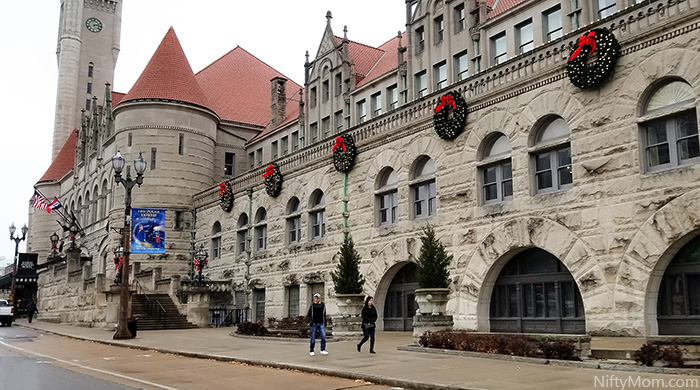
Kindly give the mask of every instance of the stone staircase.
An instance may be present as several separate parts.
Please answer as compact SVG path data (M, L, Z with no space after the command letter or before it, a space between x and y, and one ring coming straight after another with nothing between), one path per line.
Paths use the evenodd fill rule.
M137 326L137 331L146 330L183 329L193 329L198 327L187 321L186 316L179 313L178 309L168 294L148 294L148 297L144 294L136 294L132 296L131 311L132 317L138 319ZM156 314L149 314L148 309L148 300L152 301L152 306L157 307L157 312L161 312L161 305L165 311L164 320L162 315ZM153 304L156 302L160 303L160 306Z

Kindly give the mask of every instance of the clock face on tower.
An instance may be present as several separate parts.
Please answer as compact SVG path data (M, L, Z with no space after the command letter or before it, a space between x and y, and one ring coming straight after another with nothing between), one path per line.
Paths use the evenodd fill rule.
M94 33L97 33L101 31L102 27L102 22L96 18L92 17L91 17L86 20L86 26L88 30Z

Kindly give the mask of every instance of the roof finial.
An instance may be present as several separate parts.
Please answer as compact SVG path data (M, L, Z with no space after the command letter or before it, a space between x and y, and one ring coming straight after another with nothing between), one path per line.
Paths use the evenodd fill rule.
M345 40L349 39L347 37L347 25L345 25L343 30L344 32L344 40Z
M305 63L308 64L309 64L309 54L308 49L305 53L306 60Z
M327 24L330 24L331 23L332 15L330 9L326 14Z

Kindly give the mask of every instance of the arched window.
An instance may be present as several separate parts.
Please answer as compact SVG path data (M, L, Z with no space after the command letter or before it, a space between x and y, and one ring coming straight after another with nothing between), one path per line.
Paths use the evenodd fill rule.
M697 335L697 331L700 327L700 235L688 243L677 253L666 269L660 286L657 307L659 334L664 335Z
M397 220L398 196L398 189L397 191L398 178L396 173L392 168L388 167L380 171L379 179L377 183L375 195L377 212L377 220L379 226L395 224Z
M109 210L108 203L109 203L108 188L107 180L104 180L102 184L101 198L100 209L100 218L103 218L107 216L107 210Z
M310 238L313 239L323 238L325 235L325 200L324 193L320 190L316 190L312 195L310 205L309 217L310 231Z
M585 333L585 316L582 298L575 280L564 264L553 255L539 248L532 248L519 253L503 267L495 283L491 298L490 315L490 327L492 332L535 333Z
M84 220L83 203L82 196L79 196L78 199L77 204L77 208L74 208L76 214L75 216L78 223L84 226Z
M436 215L436 186L435 175L436 169L433 160L426 156L422 156L417 161L413 170L412 179L410 183L413 218L424 218Z
M91 224L93 218L92 213L93 206L91 200L90 191L86 192L85 203L85 210L83 222L83 226L87 226L87 225Z
M570 132L568 125L565 120L559 117L552 117L543 122L537 130L535 134L533 147L531 149L531 154L534 166L535 176L534 180L536 192L541 193L552 192L570 188L573 186L572 166L570 142L569 138Z
M254 231L255 237L255 250L258 251L265 250L267 243L267 233L266 214L266 210L262 207L256 212L255 221Z
M482 201L485 204L501 202L512 199L513 194L512 175L511 148L508 138L504 135L499 133L493 136L486 142L482 157L481 165L479 169L481 173Z
M287 219L287 224L288 244L294 244L301 242L301 217L300 202L297 197L292 197L288 203L287 212L288 216Z
M211 241L211 259L217 259L221 257L221 226L220 222L216 221L213 225L211 233L212 236Z
M103 217L101 207L100 207L103 202L100 197L99 194L99 189L97 185L98 184L96 184L93 189L94 202L93 203L92 207L93 211L92 214L94 222L98 221Z
M247 214L243 213L238 217L237 232L238 254L242 254L246 252L246 241L248 226L248 218Z
M649 96L643 106L642 112L641 137L643 145L643 159L645 166L645 171L656 171L700 162L700 148L698 138L698 129L694 93L690 85L683 81L673 80L658 87Z

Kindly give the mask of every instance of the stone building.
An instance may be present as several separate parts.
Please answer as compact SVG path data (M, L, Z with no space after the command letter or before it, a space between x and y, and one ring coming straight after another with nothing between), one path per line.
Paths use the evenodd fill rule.
M382 330L411 330L414 312L415 264L422 228L432 225L453 257L448 308L457 329L535 333L586 333L594 335L638 335L697 334L700 311L700 186L698 125L700 3L696 0L494 1L406 1L407 29L377 48L352 41L348 29L340 37L333 32L330 12L317 54L308 57L303 89L238 46L198 73L193 73L172 29L168 32L135 86L125 95L107 91L100 107L96 100L75 131L37 185L45 194L65 199L81 220L86 234L78 239L81 257L50 268L40 279L40 305L47 317L102 326L110 324L111 253L120 236L104 227L121 225L124 190L115 186L110 159L118 150L132 158L143 151L149 166L133 207L166 208L166 250L164 255L132 255L132 274L148 292L165 291L199 324L209 308L245 309L253 321L301 315L315 292L322 293L331 313L337 311L330 274L345 231L351 234L361 255L366 293L376 296ZM621 48L610 75L583 89L574 85L566 71L583 36L598 28L608 29ZM466 103L466 125L454 139L442 139L436 132L435 109L446 95L460 96ZM56 228L54 219L33 211L28 248L47 260L50 250L49 236ZM88 14L101 20L118 47L119 1L87 2L88 11L72 15L82 22ZM352 135L358 153L351 171L340 174L332 164L337 135ZM601 31L587 70L594 79L610 62L610 36ZM197 247L208 249L207 288L192 289L191 258ZM274 161L284 180L279 194L266 192L263 175ZM233 204L229 212L220 206L220 183L232 186ZM239 69L256 69L244 80L232 77ZM79 33L97 35L86 23ZM110 5L107 11L95 10L93 3Z

